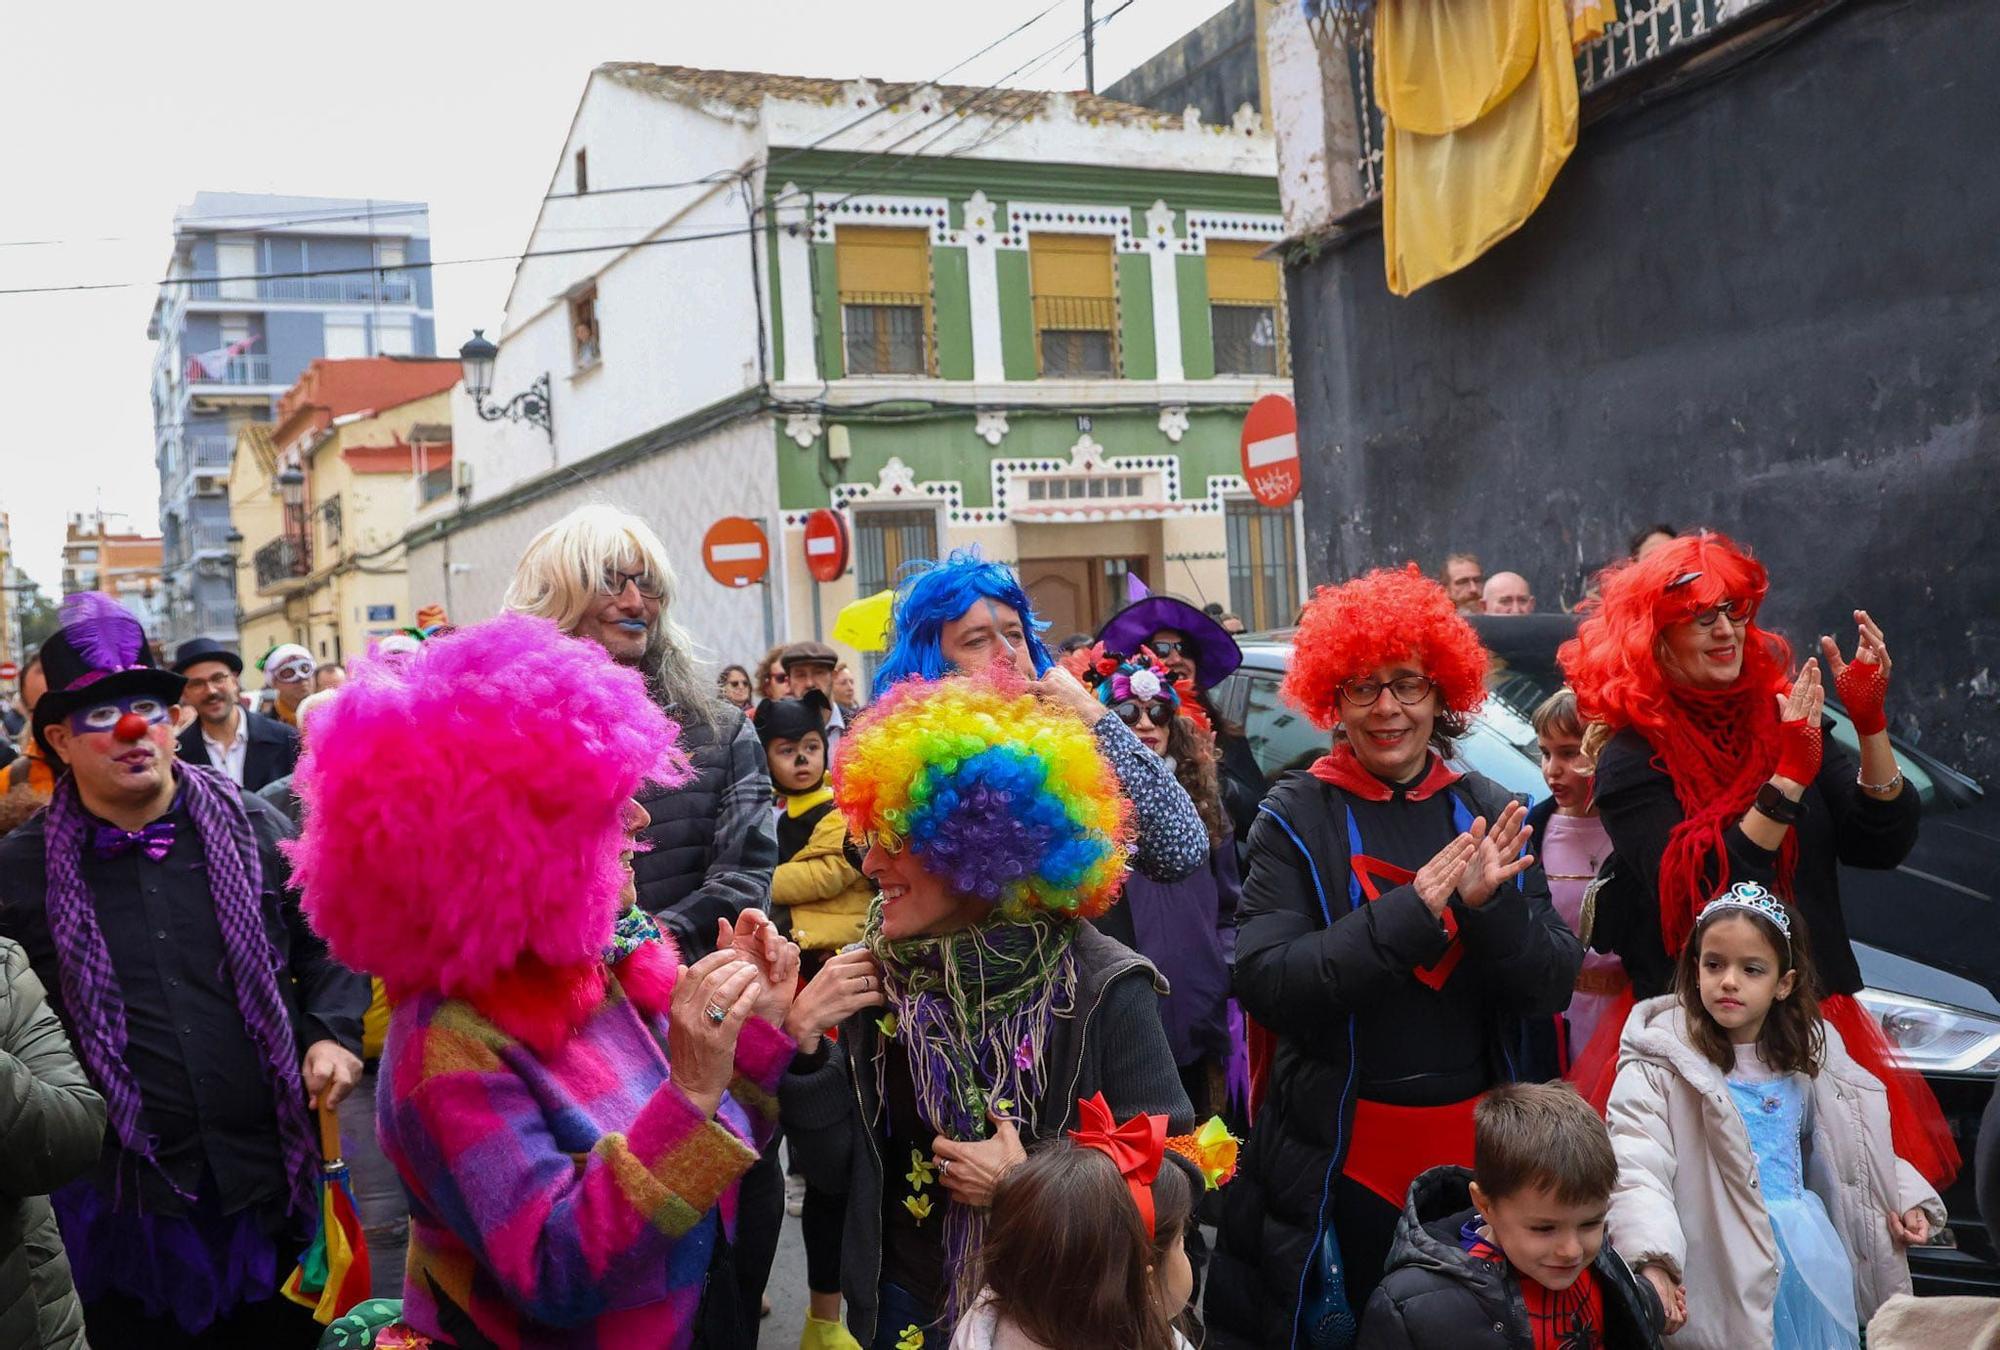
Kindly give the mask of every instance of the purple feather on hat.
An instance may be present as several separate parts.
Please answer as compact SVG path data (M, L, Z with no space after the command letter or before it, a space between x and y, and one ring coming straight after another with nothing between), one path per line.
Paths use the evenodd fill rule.
M100 592L81 592L64 596L59 619L71 644L95 672L109 673L137 667L145 641L143 629L136 617L108 596Z

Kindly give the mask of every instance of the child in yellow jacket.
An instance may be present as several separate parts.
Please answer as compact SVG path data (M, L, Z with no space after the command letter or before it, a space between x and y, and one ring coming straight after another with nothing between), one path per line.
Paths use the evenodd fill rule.
M758 706L753 721L765 750L770 778L778 795L776 829L780 861L772 873L771 904L774 922L802 949L801 976L807 979L841 948L859 941L873 892L847 848L845 819L833 806L833 793L826 781L825 697L811 690L804 699L768 700ZM807 1258L809 1309L800 1350L861 1350L841 1322L840 1249L846 1199L807 1186L794 1213L800 1215Z
M802 949L808 976L826 957L859 940L873 890L848 854L844 818L833 807L833 791L826 781L826 739L818 703L824 699L815 691L806 700L767 700L754 717L780 807L776 826L779 862L772 875L771 904L778 923Z

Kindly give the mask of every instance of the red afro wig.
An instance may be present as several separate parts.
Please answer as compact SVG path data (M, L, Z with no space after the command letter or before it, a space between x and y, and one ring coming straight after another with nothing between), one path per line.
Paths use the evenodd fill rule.
M1411 563L1400 569L1379 569L1335 587L1321 587L1308 604L1295 633L1291 666L1283 687L1283 696L1322 729L1330 729L1339 719L1339 686L1345 681L1412 658L1438 687L1446 712L1462 716L1475 711L1484 700L1489 658L1475 631L1456 610L1443 588Z
M1757 626L1754 619L1769 590L1768 572L1747 550L1722 534L1704 532L1675 539L1639 560L1614 564L1599 575L1599 596L1588 603L1576 637L1565 643L1558 654L1569 685L1576 691L1580 715L1586 723L1603 723L1615 730L1631 725L1650 735L1678 717L1659 658L1660 638L1667 628L1727 601L1735 602L1745 614L1744 669L1734 692L1783 693L1789 684L1792 653L1786 640Z
M617 665L596 644L564 636L547 620L510 614L425 641L412 654L358 660L352 678L311 719L295 782L304 810L301 836L285 844L307 917L342 962L381 978L395 997L437 989L452 997L478 997L531 958L550 968L599 968L627 875L620 856L630 845L620 816L625 803L647 781L678 787L691 775L675 726L650 698L639 671Z

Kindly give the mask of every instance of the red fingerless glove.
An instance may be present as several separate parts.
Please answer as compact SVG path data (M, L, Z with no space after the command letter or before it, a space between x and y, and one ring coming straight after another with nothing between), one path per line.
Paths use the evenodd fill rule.
M1780 722L1780 749L1775 775L1807 786L1814 781L1820 768L1823 754L1823 733L1820 727L1811 725L1803 718Z
M1857 733L1862 736L1886 731L1885 701L1888 688L1888 675L1883 665L1858 660L1846 666L1836 680L1836 692Z

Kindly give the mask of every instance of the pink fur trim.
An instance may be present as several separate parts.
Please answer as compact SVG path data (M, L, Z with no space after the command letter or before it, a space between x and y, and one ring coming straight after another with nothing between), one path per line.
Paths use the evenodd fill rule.
M545 1060L555 1055L605 998L606 980L604 969L598 962L553 969L531 958L495 979L487 988L465 997L480 1015Z
M620 985L635 1006L648 1015L663 1017L667 1014L678 977L679 955L670 935L662 932L662 943L645 943L613 967Z
M675 726L648 696L640 672L615 664L596 644L564 637L546 620L507 615L425 642L416 654L356 662L349 684L316 714L294 782L305 808L302 836L286 845L308 917L344 964L382 977L392 989L471 997L526 960L557 969L601 962L624 884L622 806L648 780L678 787L692 775Z

